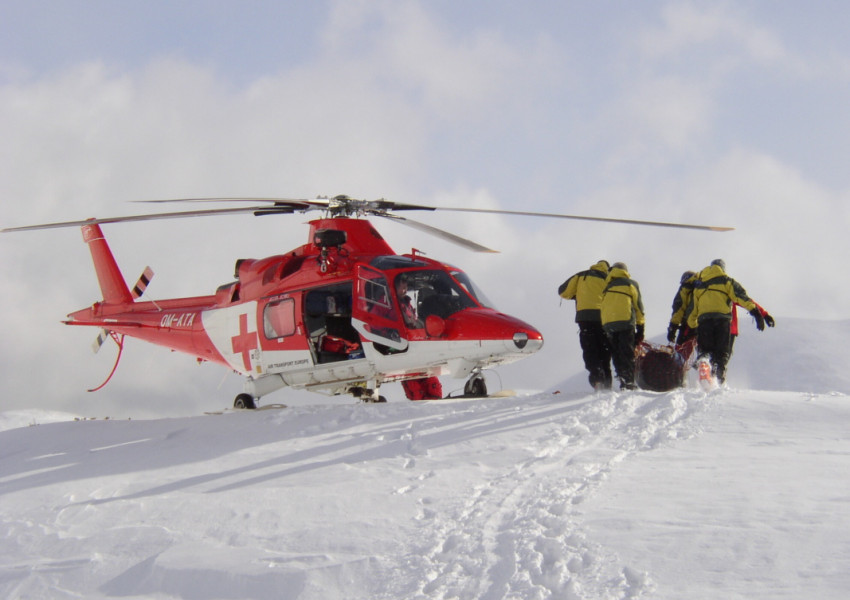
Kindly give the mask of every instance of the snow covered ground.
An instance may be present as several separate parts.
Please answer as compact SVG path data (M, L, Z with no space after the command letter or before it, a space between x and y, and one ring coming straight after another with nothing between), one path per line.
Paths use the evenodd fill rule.
M658 599L846 598L850 592L850 435L850 368L840 342L847 339L848 322L779 321L777 329L740 339L730 370L730 389L706 394L692 388L665 393L644 392L588 394L582 373L549 390L505 398L368 405L332 402L318 395L316 405L155 420L74 420L74 416L36 411L0 412L0 594L3 598L482 599Z

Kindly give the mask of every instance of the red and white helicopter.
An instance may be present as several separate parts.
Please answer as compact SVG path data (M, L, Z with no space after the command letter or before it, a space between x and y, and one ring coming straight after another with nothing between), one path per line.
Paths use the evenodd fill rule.
M165 200L148 202L231 202L238 206L75 221L2 229L3 233L79 225L91 252L103 299L69 315L66 324L101 328L95 347L96 351L108 336L120 346L113 373L120 359L124 336L134 337L225 366L245 376L243 392L233 401L236 408L256 408L258 399L286 386L338 395L348 393L365 401L384 401L378 390L384 382L418 380L444 375L468 379L463 391L470 396L487 395L482 369L516 361L536 353L544 345L541 333L529 324L496 310L462 270L416 253L397 254L364 216L380 216L434 234L475 251L494 252L469 240L394 213L401 210L448 211L536 216L722 231L730 228L528 212L422 206L380 200L370 201L340 196L305 200L237 198ZM323 210L323 217L310 222L309 242L283 255L236 261L235 279L209 295L153 301L139 301L153 274L148 267L132 290L127 286L99 225L107 223L242 213L259 215L300 213Z

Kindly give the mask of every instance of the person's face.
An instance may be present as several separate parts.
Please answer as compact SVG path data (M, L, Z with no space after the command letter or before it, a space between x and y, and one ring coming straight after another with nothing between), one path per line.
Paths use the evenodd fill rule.
M399 279L396 282L396 288L398 296L403 296L407 294L408 288L407 280Z

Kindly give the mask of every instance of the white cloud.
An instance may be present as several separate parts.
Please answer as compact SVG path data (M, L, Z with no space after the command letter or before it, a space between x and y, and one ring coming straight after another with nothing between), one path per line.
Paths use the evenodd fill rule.
M623 105L615 107L613 118L622 127L618 133L623 139L623 146L613 153L617 161L630 160L651 161L662 167L673 158L679 158L682 152L692 153L704 142L712 124L716 106L713 91L699 81L689 81L673 77L662 77L640 80L624 99Z
M786 50L777 35L769 29L758 25L747 15L738 10L737 6L726 3L695 4L688 2L669 3L661 12L661 25L646 31L640 36L640 47L649 56L655 59L688 56L698 47L711 44L724 45L728 51L719 53L720 57L728 57L731 53L740 54L753 61L768 62L786 57Z
M330 57L362 67L361 74L380 90L393 89L404 95L404 101L428 111L433 119L455 121L462 119L468 121L494 117L507 106L518 109L518 102L528 101L527 87L558 76L554 70L559 61L555 56L555 48L547 36L538 36L522 43L510 42L495 29L475 28L463 35L452 34L435 12L416 2L343 2L334 4L331 24L325 32L326 47Z

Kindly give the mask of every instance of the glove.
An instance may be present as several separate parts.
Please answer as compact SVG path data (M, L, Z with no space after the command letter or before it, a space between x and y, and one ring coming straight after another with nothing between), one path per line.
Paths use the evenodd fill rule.
M750 311L750 315L754 318L756 322L756 326L759 331L763 331L765 327L765 320L758 309L754 307L754 309Z
M635 333L635 343L640 344L644 339L644 324L640 324L636 326Z
M667 340L672 343L674 340L679 326L671 322L668 327L667 334Z
M769 314L765 313L763 316L764 321L767 326L771 328L775 326L775 321L773 317Z

